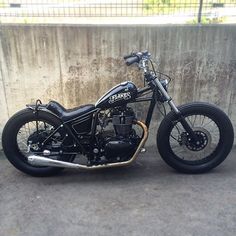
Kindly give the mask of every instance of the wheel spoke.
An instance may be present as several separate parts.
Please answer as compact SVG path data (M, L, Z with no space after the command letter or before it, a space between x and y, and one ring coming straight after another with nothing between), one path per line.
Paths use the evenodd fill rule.
M196 118L197 116L195 115L194 117L193 126L193 128L196 120Z
M51 132L51 128L53 128L53 126L44 121L38 121L38 133L35 132L37 132L37 128L36 121L32 121L25 123L19 130L17 135L17 139L18 147L21 153L25 156L27 156L28 147L29 143L28 143L30 139L34 142L31 144L31 151L36 152L34 151L43 152L42 151L38 145L43 141L39 141L43 139L45 139L49 136ZM58 145L62 143L63 142L63 138L59 132L55 133L52 137L51 136L49 142L54 142L54 144ZM33 145L38 148L34 150Z
M189 122L191 126L192 128L193 126L193 125L188 116L187 119Z
M205 115L199 114L195 114L184 117L191 126L196 134L201 140L197 147L193 146L198 144L192 143L188 138L187 134L179 122L174 125L171 132L169 141L172 150L177 157L183 160L192 162L202 160L210 155L214 151L217 146L219 142L219 135L220 135L218 126L216 124L212 119ZM181 140L182 145L179 144Z
M203 121L202 119L201 125L205 124L204 123L205 116L203 116Z
M204 125L203 124L203 128L207 126L214 121L210 120L209 122Z

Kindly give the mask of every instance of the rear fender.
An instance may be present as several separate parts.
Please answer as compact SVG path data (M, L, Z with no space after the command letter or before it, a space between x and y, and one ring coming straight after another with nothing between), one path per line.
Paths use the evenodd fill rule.
M26 107L36 113L38 111L43 111L50 114L51 115L52 115L58 119L59 119L61 123L63 123L61 119L55 114L49 110L47 109L47 105L49 104L42 104L38 105L34 104L26 104Z

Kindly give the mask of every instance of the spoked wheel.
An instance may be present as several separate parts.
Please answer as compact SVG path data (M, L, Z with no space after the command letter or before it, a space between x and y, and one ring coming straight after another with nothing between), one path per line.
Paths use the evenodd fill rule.
M37 117L30 109L26 109L19 112L10 119L6 125L4 129L2 139L3 145L3 149L6 156L13 165L18 169L28 174L35 176L46 176L53 175L57 173L63 168L34 166L28 163L27 157L30 155L41 155L48 154L47 158L66 161L73 161L75 155L67 155L63 154L59 155L58 154L61 149L61 145L65 143L66 136L62 128L55 133L54 132L60 125L60 121L54 116L44 112L39 111Z
M60 146L61 146L64 140L64 136L62 132L57 132L50 136L55 130L58 127L54 127L54 125L49 123L49 121L41 120L33 121L35 120L32 121L26 121L26 123L22 125L17 134L17 145L19 150L22 155L24 162L25 160L28 164L27 157L28 156L33 154L36 155L40 155L49 154L49 152L53 154L53 150L58 151L60 150ZM51 160L52 159L65 160L68 158L67 155L50 155ZM42 143L48 138L46 144L42 145Z
M179 110L193 130L197 140L192 140L189 134L185 130L177 118L173 111L166 116L160 125L157 137L157 145L160 153L165 162L174 168L182 172L189 173L201 173L209 170L217 166L226 158L232 147L234 137L232 124L226 114L218 108L209 104L203 103L191 103L179 107Z

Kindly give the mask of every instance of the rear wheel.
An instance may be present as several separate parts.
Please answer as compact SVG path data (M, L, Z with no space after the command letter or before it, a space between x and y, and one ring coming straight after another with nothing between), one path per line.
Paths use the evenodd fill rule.
M61 123L59 119L52 115L46 112L38 111L37 117L31 109L25 109L15 114L10 120L9 120L4 128L2 136L2 143L4 152L9 161L18 169L23 172L33 176L48 176L56 174L62 170L62 168L52 167L37 167L29 164L27 160L27 156L34 154L35 155L42 155L43 151L51 153L55 150L60 150L61 143L65 141L65 132L61 129L50 137L48 136L53 133L55 129L59 127ZM48 158L66 161L72 161L74 157L73 155L49 155ZM46 143L42 145L43 141L48 137L49 137Z
M233 128L229 119L225 113L215 106L205 103L196 102L180 106L179 109L186 120L193 130L198 140L193 141L189 135L184 129L178 119L175 113L172 110L164 119L159 128L157 136L157 145L161 156L165 162L176 170L187 173L200 173L208 171L219 165L222 161L223 162L229 153L232 147L234 138Z

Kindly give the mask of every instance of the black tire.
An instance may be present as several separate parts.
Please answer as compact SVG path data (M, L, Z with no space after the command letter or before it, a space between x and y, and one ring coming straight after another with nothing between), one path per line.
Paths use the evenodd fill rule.
M219 141L214 151L210 154L200 161L189 161L181 160L178 155L175 154L170 145L171 133L177 121L177 117L173 110L164 118L158 130L157 137L157 146L160 154L163 160L170 166L178 171L185 173L189 173L194 174L206 172L214 168L224 161L227 156L231 150L234 140L234 134L233 127L230 120L224 112L217 107L208 103L198 102L186 104L178 107L184 117L187 117L193 115L200 114L209 118L217 125L219 132Z
M17 134L22 125L23 124L28 121L34 121L36 117L32 110L28 109L25 109L20 111L10 118L4 128L2 135L2 144L4 152L7 158L12 164L14 166L19 170L29 175L38 177L51 176L59 173L64 168L50 167L36 167L31 165L26 161L24 156L19 150L17 142ZM58 127L61 123L59 119L53 115L49 113L43 111L39 111L37 117L42 120L51 124L55 127Z

